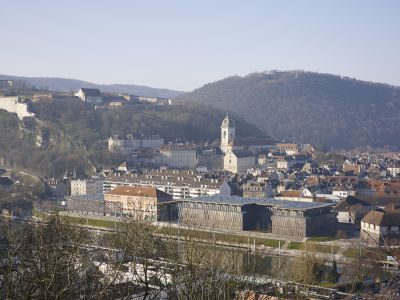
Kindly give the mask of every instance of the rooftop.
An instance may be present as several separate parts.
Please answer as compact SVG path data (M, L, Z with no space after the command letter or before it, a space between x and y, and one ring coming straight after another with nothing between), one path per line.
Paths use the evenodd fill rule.
M87 96L101 96L101 94L99 89L89 88L81 88L82 92Z
M189 170L153 170L150 172L141 174L134 173L136 174L130 173L124 174L112 173L107 176L106 180L113 182L121 182L143 184L161 185L178 186L182 186L215 188L219 188L223 182L222 178L217 177L213 178L206 178L204 174L195 171Z
M169 197L169 194L152 187L133 187L121 186L105 193L106 194L116 195L133 196L135 196L157 198L160 196L164 196L168 195Z
M373 210L375 211L370 211L362 220L362 222L379 226L399 226L400 222L400 212L398 211L381 211Z
M161 150L168 150L183 151L192 150L196 150L196 146L194 145L189 145L171 144L172 145L168 144L167 145L163 145L161 146Z
M247 150L232 150L233 154L237 157L239 158L246 157L254 157L254 154Z
M316 202L306 202L283 200L277 200L270 198L245 198L237 196L230 196L216 195L214 196L202 197L186 199L182 199L179 201L198 202L213 203L235 205L240 205L253 204L269 206L284 209L300 210L303 211L311 209L321 208L328 207L332 206L332 204Z
M363 206L370 206L375 207L380 206L384 206L388 205L392 203L396 203L396 204L400 203L400 198L399 196L395 197L389 196L348 196L348 197L344 199L339 203L337 205L335 209L337 211L348 211L350 207L354 206L355 207L360 205Z
M104 194L102 193L92 193L94 194L80 195L70 196L66 199L76 200L93 201L104 201Z

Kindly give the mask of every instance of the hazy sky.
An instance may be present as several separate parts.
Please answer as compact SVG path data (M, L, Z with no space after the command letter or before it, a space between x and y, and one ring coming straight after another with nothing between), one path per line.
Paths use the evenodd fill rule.
M331 1L258 1L186 0L132 1L70 0L66 1L42 0L0 0L0 74L35 76L54 76L81 79L97 83L129 83L183 90L190 90L231 75L245 75L252 72L276 69L283 70L299 69L344 75L361 79L400 85L400 1L335 0Z

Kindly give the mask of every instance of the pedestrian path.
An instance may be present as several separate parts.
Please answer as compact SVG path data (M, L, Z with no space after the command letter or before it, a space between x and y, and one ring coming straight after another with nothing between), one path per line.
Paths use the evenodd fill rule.
M281 250L286 250L288 247L290 243L290 241L285 241L285 243L281 246Z

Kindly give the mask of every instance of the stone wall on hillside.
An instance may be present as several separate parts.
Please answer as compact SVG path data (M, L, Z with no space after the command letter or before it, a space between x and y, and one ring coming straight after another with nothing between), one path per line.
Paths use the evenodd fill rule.
M8 112L12 113L16 113L19 119L21 120L25 117L32 117L36 116L33 113L29 111L29 104L27 103L22 102L20 98L18 97L0 97L0 109L6 110Z

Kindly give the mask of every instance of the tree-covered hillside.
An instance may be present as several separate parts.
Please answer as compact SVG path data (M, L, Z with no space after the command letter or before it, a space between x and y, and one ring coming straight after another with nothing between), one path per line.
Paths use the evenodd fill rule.
M16 115L0 111L0 164L14 167L27 168L45 176L60 177L67 168L81 170L90 173L96 167L104 165L110 166L120 161L121 157L112 155L106 151L106 139L115 134L143 134L147 135L160 134L167 142L178 140L190 142L212 141L219 138L220 126L225 112L203 105L188 105L164 106L136 104L110 110L97 110L74 97L67 97L61 99L57 98L53 103L33 103L32 108L37 117L37 121L27 124L18 120ZM260 130L237 117L238 135L248 136L261 135Z
M190 103L200 103L211 104L221 108L228 107L246 120L256 125L278 139L308 143L323 144L334 148L345 147L369 146L380 147L387 145L398 147L400 142L398 134L400 130L400 89L388 85L365 82L333 75L304 72L272 72L268 73L255 73L244 77L234 76L204 86L192 92L181 95L176 99Z
M46 121L67 132L75 138L90 142L105 139L114 134L142 134L146 135L159 134L168 141L173 141L178 138L188 141L211 141L219 137L221 123L225 115L224 111L205 105L193 104L170 106L165 106L138 104L128 105L118 108L103 110L97 110L74 97L67 97L57 100L52 103L35 103L32 110L40 120ZM260 134L260 130L237 116L238 134L243 136Z

